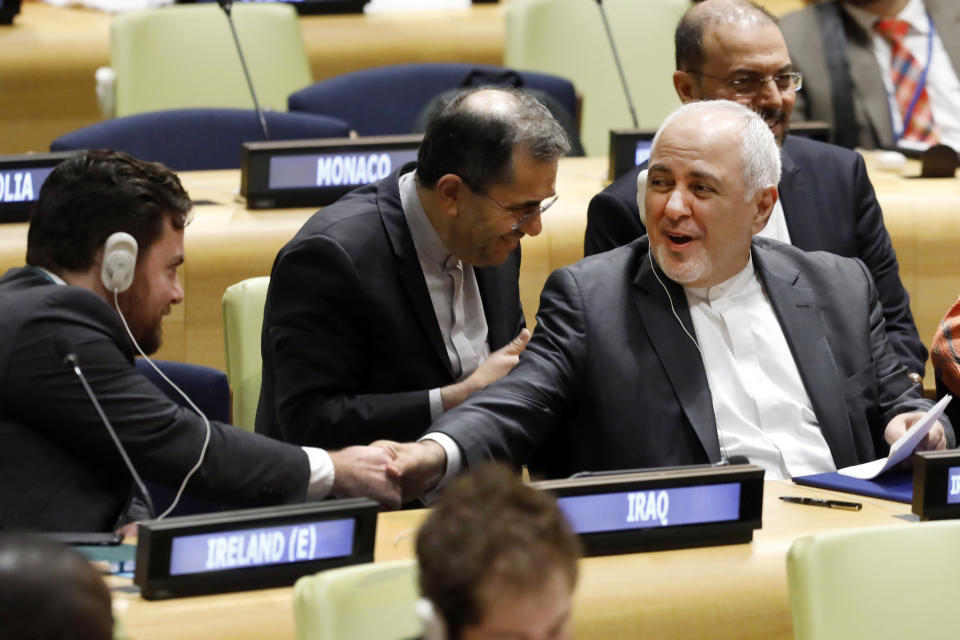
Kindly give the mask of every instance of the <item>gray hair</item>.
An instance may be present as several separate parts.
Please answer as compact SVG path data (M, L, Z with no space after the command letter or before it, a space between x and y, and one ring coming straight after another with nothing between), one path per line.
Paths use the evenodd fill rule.
M651 148L656 148L662 133L674 120L683 115L701 112L711 112L727 114L731 120L740 119L739 153L741 173L746 190L746 200L751 201L761 189L779 185L782 167L780 152L773 133L761 117L750 109L735 102L724 100L707 100L688 103L671 112L663 121L654 138Z

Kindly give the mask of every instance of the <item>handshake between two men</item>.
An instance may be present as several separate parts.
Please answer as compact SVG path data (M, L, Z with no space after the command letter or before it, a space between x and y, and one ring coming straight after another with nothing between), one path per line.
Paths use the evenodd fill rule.
M449 475L455 475L460 466L458 461L455 467L448 467L447 450L457 445L447 437L449 444L446 450L436 440L426 439L420 442L401 443L388 440L377 440L368 447L354 446L330 453L336 471L331 495L341 497L362 495L376 500L387 507L398 508L401 504L419 498L436 486L449 468ZM448 410L462 403L467 397L506 375L517 363L532 334L525 327L513 340L493 353L467 378L442 390L444 409Z

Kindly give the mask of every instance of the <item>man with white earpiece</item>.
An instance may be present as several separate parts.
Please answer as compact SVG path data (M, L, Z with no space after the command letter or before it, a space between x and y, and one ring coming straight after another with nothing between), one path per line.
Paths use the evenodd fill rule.
M65 159L44 182L28 231L27 266L10 270L0 278L0 421L0 528L72 531L109 531L123 524L135 481L141 487L140 477L241 506L258 506L340 496L366 495L392 506L399 506L398 476L389 452L369 447L351 447L336 452L285 444L216 422L175 404L136 369L133 356L154 353L161 344L162 318L184 299L177 272L184 260L183 237L192 203L175 174L159 164L145 163L121 152L89 151ZM158 516L169 505L156 505Z
M863 262L823 252L804 252L790 245L755 235L763 228L777 198L781 159L772 133L758 114L732 101L705 101L686 104L669 115L654 138L645 193L648 236L553 272L543 289L536 330L518 364L508 375L433 424L426 437L416 444L380 443L398 456L406 499L434 487L460 469L493 458L520 464L550 454L545 474L559 476L580 472L708 463L741 456L764 468L770 480L823 472L879 458L932 403L922 398L889 345L875 286ZM953 446L953 433L945 419L935 425L920 446L926 450Z

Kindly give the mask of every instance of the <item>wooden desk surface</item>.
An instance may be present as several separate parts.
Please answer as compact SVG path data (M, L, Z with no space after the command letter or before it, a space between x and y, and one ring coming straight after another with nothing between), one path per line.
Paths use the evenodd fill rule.
M0 26L0 154L48 150L50 142L57 136L101 120L95 93L94 73L98 67L109 65L109 34L110 14L84 9L59 7L27 1L11 26ZM363 15L303 16L300 22L314 81L355 70L390 64L421 62L461 62L502 65L504 22L500 5L478 5L465 10Z
M860 513L782 503L780 494L850 499L850 495L770 481L765 486L763 528L755 532L753 543L583 559L574 605L574 629L578 638L764 639L772 640L793 638L788 602L785 556L794 538L825 530L897 524L911 519L909 505L862 497L853 498L865 504ZM291 588L152 602L147 602L128 590L114 590L114 608L132 639L143 640L182 638L281 639L294 637ZM426 510L381 513L378 523L375 561L412 557L415 531L426 514Z

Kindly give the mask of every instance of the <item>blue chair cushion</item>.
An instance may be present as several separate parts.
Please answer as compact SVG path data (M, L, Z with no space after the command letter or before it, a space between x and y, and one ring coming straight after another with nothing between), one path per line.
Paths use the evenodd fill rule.
M290 112L306 112L347 119L360 135L385 135L411 133L418 116L433 98L444 91L458 87L472 71L478 70L491 75L502 74L506 69L494 66L457 63L425 63L396 65L374 68L348 73L321 81L294 93L287 99ZM559 101L574 117L577 113L577 99L575 89L569 80L556 76L534 72L518 71L525 87L544 91Z

